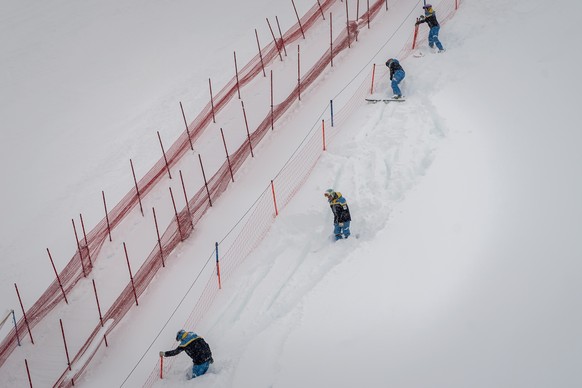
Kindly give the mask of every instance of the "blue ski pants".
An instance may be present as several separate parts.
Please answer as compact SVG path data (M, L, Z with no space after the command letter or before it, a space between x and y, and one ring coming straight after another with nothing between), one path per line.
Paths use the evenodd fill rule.
M191 379L195 378L202 375L206 373L209 368L210 362L204 362L206 363L198 364L193 364L192 371L191 369L191 374L188 374L188 378Z
M391 86L394 94L397 95L401 96L402 95L401 91L399 87L399 83L405 78L405 74L404 70L397 70L393 75L391 83Z
M436 44L436 46L439 50L443 50L443 47L438 37L440 29L440 26L437 26L430 28L428 39L429 45L429 47L433 48Z
M335 239L338 240L344 238L348 238L350 234L350 221L348 221L341 224L344 226L340 226L340 224L334 224L334 231Z

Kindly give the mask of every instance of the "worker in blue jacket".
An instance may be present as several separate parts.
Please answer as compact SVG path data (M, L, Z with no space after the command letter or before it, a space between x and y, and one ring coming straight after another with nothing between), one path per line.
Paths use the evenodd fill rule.
M171 357L177 355L182 352L184 352L193 360L193 366L190 374L188 374L188 378L191 379L202 375L206 373L211 363L213 363L212 353L209 346L204 339L193 332L188 332L182 329L176 334L176 341L180 342L176 349L168 351L160 351L159 353L160 357Z
M435 12L431 4L427 4L422 7L425 11L425 15L423 15L417 20L416 25L427 23L430 29L428 38L429 46L431 48L437 47L439 53L440 53L445 51L438 37L440 29L440 25L437 20Z
M330 205L334 218L334 233L336 241L343 238L347 239L350 235L350 228L351 216L347 202L340 192L337 192L332 189L328 189L324 194Z

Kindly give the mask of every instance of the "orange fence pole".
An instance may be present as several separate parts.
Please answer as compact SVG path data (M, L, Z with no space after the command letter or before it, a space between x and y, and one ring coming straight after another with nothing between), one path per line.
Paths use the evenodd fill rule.
M219 259L218 246L218 242L215 243L216 262L216 266L217 274L219 289L221 289L221 279L220 270Z

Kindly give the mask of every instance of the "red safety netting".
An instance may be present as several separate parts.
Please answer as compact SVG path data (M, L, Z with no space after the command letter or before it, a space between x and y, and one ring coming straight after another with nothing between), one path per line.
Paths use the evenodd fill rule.
M87 238L79 240L80 250L76 252L59 274L59 277L65 293L69 292L85 274L91 271L93 262L89 259L96 258L110 231L115 229L127 215L139 203L138 193L135 188L127 193L116 206L107 213L107 218L103 218L87 235ZM190 141L195 142L212 122L212 105L210 101L165 154L170 167L177 163L190 147ZM237 90L250 82L262 72L261 59L258 53L249 63L240 70L238 87L234 76L214 98L214 112L219 112L233 98L237 95ZM32 328L39 322L64 298L56 279L26 313L28 324ZM137 183L142 200L166 173L166 161L161 158ZM323 0L313 6L301 19L301 25L305 31L314 26L321 12L330 8L338 0ZM0 345L0 368L17 345L16 331L12 330ZM282 41L278 39L278 45L289 44L302 36L298 22L286 32ZM260 51L264 63L269 63L278 56L278 50L273 41ZM223 178L224 173L220 173L220 178L216 177L212 179L222 181L222 185L215 185L212 194L217 195L223 191L227 184ZM164 251L169 253L181 239L169 238ZM16 327L21 334L26 330L24 319L20 319ZM201 217L204 211L195 207L190 209L197 209L195 222ZM183 228L184 239L193 227L190 225ZM241 154L239 158L230 158L239 165L244 161ZM263 134L259 137L253 134L258 143Z
M209 102L165 154L170 167L176 164L190 147L190 141L195 142L213 121L212 104L216 113L226 106L228 102L236 96L238 89L248 84L258 75L262 73L261 55L264 63L269 63L278 56L278 50L273 41L264 48L239 71L238 83L234 76L215 97L213 103ZM69 293L84 276L90 272L102 246L108 237L110 230L114 230L128 214L139 202L138 193L134 187L120 201L85 237L79 241L80 250L76 252L59 274L59 277L65 293ZM26 313L28 324L32 328L42 320L64 298L56 279ZM193 222L186 222L182 230L182 238L176 236L176 231L171 232L172 225L163 237L163 249L165 253L169 252L190 233L195 222L200 219L206 209L202 206L203 200L200 192L191 200L195 203L189 207L193 213ZM166 161L161 158L138 182L139 194L142 200L166 173ZM304 32L313 27L320 17L320 13L330 8L337 0L319 0L301 19L301 26ZM16 330L21 333L25 333L26 327L23 317L17 324L17 329L10 332L0 345L0 368L17 345ZM218 196L228 186L228 179L224 179L225 171L224 166L211 180L215 182L212 186L211 195ZM301 27L297 22L277 42L278 45L289 44L302 37ZM136 285L139 272L145 272L151 274L139 280L149 281L155 273L154 267L148 259L136 276ZM231 157L234 166L239 167L246 157L244 150L239 150L236 157ZM254 145L265 135L256 130L251 137ZM288 107L279 106L275 112L278 119ZM180 215L181 223L189 216L181 211ZM126 294L126 289L120 296Z

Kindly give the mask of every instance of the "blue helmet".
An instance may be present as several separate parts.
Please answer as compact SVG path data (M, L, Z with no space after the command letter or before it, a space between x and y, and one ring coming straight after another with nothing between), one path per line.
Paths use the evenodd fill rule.
M389 68L392 63L399 64L399 61L398 60L394 58L391 58L387 60L386 64L387 68L388 66Z
M432 5L431 4L427 4L422 7L423 9L427 9L432 8Z
M183 329L182 329L178 331L176 335L176 341L181 341L184 336L186 333L187 332Z

